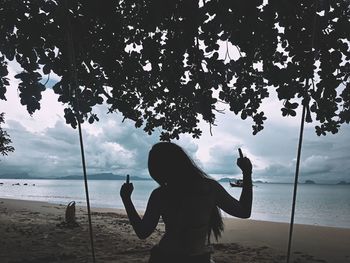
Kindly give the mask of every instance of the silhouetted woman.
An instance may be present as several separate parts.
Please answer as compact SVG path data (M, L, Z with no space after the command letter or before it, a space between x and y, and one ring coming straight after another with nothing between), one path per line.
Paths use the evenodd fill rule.
M243 172L243 189L239 201L234 198L216 181L210 178L200 169L196 165L180 146L167 142L162 142L154 145L149 153L148 166L150 175L160 186L153 191L149 199L146 210L142 219L138 214L131 200L131 196L133 189L133 183L124 183L120 192L127 214L135 232L140 239L145 239L154 231L161 215L165 225L165 233L158 245L152 248L149 262L156 263L169 263L173 262L182 263L204 263L211 262L210 257L212 250L210 243L210 236L212 232L217 240L223 230L223 223L219 208L231 215L241 218L249 218L251 213L252 199L252 183L251 179L252 167L250 160L244 156L237 159L237 164Z

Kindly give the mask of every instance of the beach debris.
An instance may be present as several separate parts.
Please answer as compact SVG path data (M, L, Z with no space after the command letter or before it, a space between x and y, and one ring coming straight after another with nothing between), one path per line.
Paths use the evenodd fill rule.
M69 228L78 227L79 225L76 220L76 216L75 201L70 201L72 202L69 202L66 208L65 213L65 221L58 224L56 225L59 227L67 227Z
M66 223L69 225L75 225L77 224L76 220L75 209L75 201L71 201L67 206L65 214Z

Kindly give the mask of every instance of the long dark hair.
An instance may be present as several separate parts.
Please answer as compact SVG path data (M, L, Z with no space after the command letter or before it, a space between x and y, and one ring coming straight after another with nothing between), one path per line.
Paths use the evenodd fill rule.
M150 151L148 162L148 166L151 177L162 187L173 184L180 183L185 181L193 183L199 180L214 180L203 171L202 171L182 148L176 144L168 142L161 142L154 145ZM209 239L212 231L216 240L220 237L223 230L223 220L219 208L215 207L212 212L210 219L208 237Z

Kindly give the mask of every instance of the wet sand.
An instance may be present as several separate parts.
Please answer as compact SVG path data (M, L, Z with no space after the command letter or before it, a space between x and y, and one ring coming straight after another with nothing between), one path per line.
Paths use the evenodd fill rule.
M65 206L41 202L4 199L0 199L0 262L32 262L92 262L86 209L82 207L76 207L76 216L79 226L70 229L63 224L65 213ZM285 262L289 228L289 224L249 220L229 219L225 218L225 231L221 239L217 242L213 242L214 250L213 258L216 263L247 262ZM154 233L145 240L139 240L134 233L123 210L109 209L93 209L92 218L96 256L97 262L147 262L150 248L157 243L164 232L164 226L161 222ZM318 262L341 263L350 262L350 229L302 225L295 225L291 262Z

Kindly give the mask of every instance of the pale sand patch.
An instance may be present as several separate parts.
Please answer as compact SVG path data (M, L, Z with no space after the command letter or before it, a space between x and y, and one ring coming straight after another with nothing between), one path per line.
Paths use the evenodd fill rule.
M343 263L350 262L350 229L330 227L326 227L307 225L295 224L293 234L291 254L295 261L302 254L307 254L315 256L315 258L322 259L330 263ZM266 246L274 249L282 254L286 255L287 251L289 232L289 224L263 221L233 219L225 220L225 231L220 241L223 243L238 243L247 246Z
M67 228L58 226L64 219L65 206L41 202L0 199L0 262L92 262L87 220L86 209L82 207L76 207L77 219L80 226L75 228ZM288 234L288 224L248 220L225 219L225 231L218 243L214 243L215 251L213 257L216 263L241 262L285 262L285 256ZM147 262L150 248L158 242L164 230L164 224L159 224L156 231L147 240L139 240L134 233L123 210L107 209L93 209L92 218L97 262ZM301 225L296 225L293 246L293 262L319 262L340 263L350 262L350 254L348 250L350 246L350 229L331 228Z

